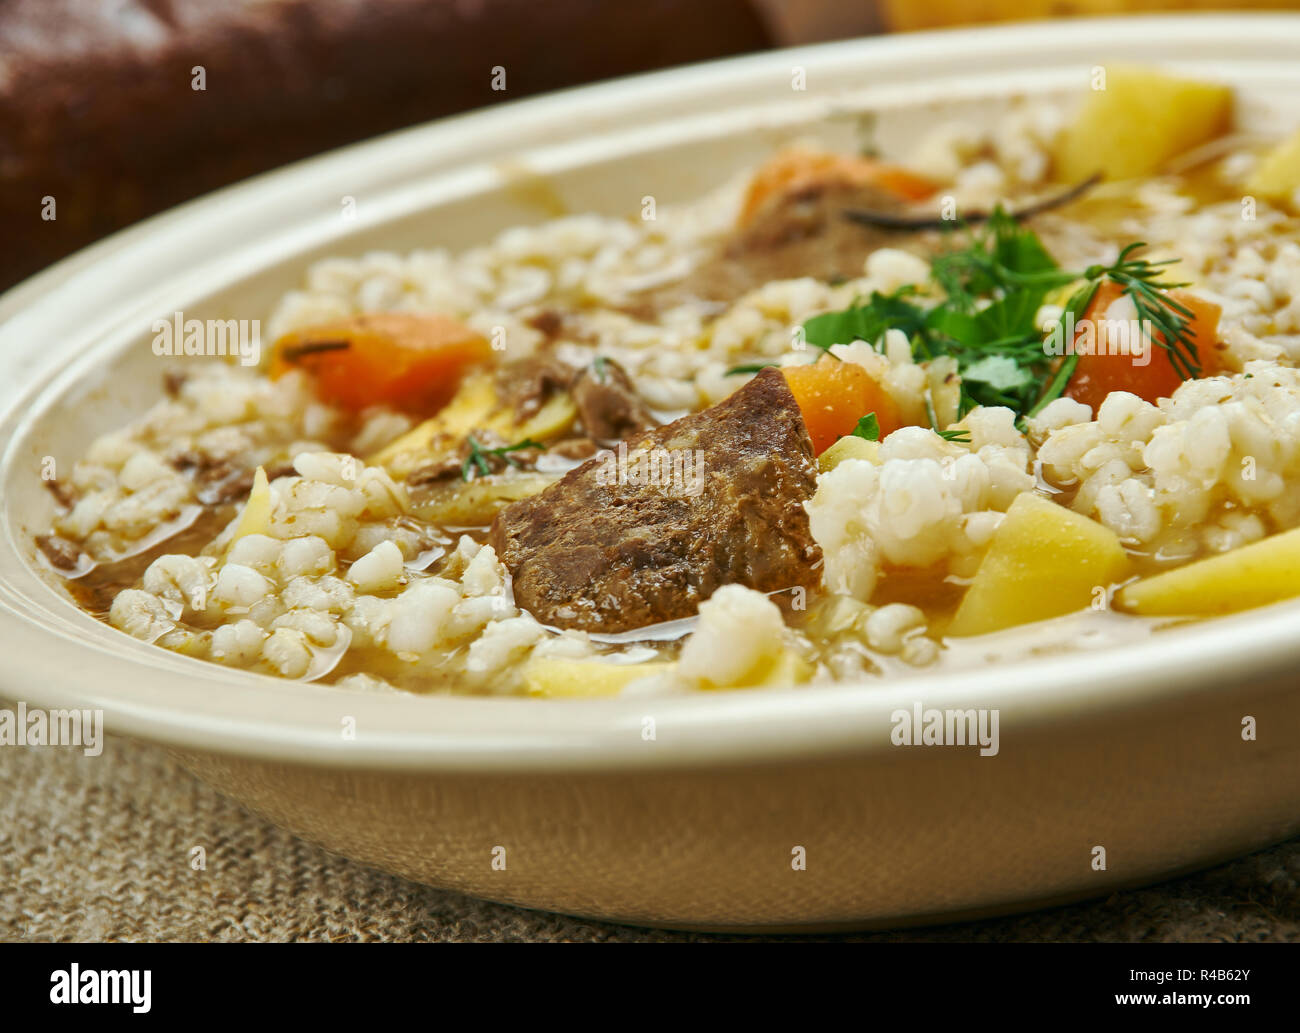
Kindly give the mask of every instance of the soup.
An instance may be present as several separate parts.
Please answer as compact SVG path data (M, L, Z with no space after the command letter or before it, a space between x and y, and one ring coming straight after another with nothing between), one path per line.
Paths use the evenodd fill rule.
M204 325L159 351L161 401L136 421L95 441L66 478L50 482L62 509L38 546L77 601L127 634L206 661L363 690L585 696L869 682L946 664L964 669L1037 653L1096 648L1300 593L1300 227L1292 210L1300 180L1300 146L1234 136L1228 89L1130 70L1072 110L1025 103L992 135L940 125L912 155L843 154L792 146L700 201L629 220L578 214L515 229L456 257L440 250L323 260L269 317L273 345L260 364L173 353L221 351Z

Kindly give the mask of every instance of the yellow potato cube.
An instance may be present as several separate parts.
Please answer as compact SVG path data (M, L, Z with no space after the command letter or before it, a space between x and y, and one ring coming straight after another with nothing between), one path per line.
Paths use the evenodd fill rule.
M1300 595L1300 528L1249 543L1226 553L1205 558L1130 584L1116 594L1116 607L1138 614L1152 616L1209 616L1229 613L1269 604Z
M988 633L1081 610L1128 573L1129 560L1117 536L1106 527L1042 497L1028 493L1017 496L994 535L988 550L947 631L950 636L968 636Z
M1176 78L1157 70L1121 67L1106 67L1105 88L1091 91L1074 121L1057 141L1054 156L1057 178L1074 183L1100 171L1108 180L1121 180L1151 175L1172 158L1227 132L1232 120L1233 92L1228 86Z
M1261 161L1247 183L1247 189L1250 194L1278 202L1294 203L1297 192L1300 188L1300 130L1273 148Z

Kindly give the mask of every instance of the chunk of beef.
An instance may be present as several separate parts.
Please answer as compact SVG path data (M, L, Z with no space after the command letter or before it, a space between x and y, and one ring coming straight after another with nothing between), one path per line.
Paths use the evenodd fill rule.
M832 282L861 276L867 255L882 247L900 247L925 255L937 250L943 239L940 234L867 227L844 218L846 208L903 214L905 209L898 199L872 186L855 186L832 181L772 197L753 217L702 258L683 280L658 286L633 297L623 308L639 318L650 319L667 308L690 302L725 305L771 281L807 277Z
M577 373L572 383L571 392L587 436L597 441L609 443L623 440L638 432L654 427L657 422L637 394L630 378L623 368L612 360L601 357Z
M503 403L513 410L516 422L522 422L538 412L551 397L567 388L575 373L574 367L552 356L543 354L506 363L501 366L496 379L497 392Z
M702 601L724 584L737 583L765 592L815 584L821 552L811 536L803 504L816 490L812 445L799 410L779 370L768 369L719 405L634 437L615 453L603 452L539 494L508 506L493 521L490 540L512 575L516 603L547 625L598 632L619 632L693 615ZM655 468L652 458L671 460Z

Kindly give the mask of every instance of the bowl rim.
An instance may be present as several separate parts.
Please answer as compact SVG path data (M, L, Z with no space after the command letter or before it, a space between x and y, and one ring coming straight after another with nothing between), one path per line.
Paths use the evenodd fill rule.
M1300 643L1294 634L1300 603L1286 603L1101 650L1010 662L968 673L921 673L887 682L668 697L583 700L368 695L227 669L141 644L87 616L36 574L23 547L23 524L6 503L0 514L0 689L33 708L103 708L108 731L191 751L350 769L489 773L694 767L884 753L890 749L891 714L898 709L997 706L1004 727L1034 728L1180 702L1223 689L1225 667L1241 681L1280 678L1300 664ZM24 431L97 359L126 339L129 316L178 291L211 291L336 239L344 252L346 235L312 206L318 190L344 174L371 183L377 203L359 229L419 210L436 188L443 200L493 185L492 159L522 153L542 169L586 162L616 146L634 122L645 146L692 131L707 135L742 114L757 126L827 110L771 97L773 79L798 64L836 81L873 73L880 98L943 88L944 77L1003 83L994 93L1084 69L1086 53L1166 64L1223 62L1244 75L1262 61L1277 75L1300 45L1300 14L1234 13L1070 20L877 37L759 53L559 91L399 131L267 173L182 205L85 249L0 296L0 478L9 478ZM208 253L189 263L175 258L198 240ZM31 339L56 341L46 349L23 347ZM825 106L843 98L842 91L818 99ZM341 730L349 717L357 731L350 739Z

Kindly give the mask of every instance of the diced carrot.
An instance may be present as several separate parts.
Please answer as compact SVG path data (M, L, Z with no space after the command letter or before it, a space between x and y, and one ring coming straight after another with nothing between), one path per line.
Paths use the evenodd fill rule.
M782 370L811 436L815 455L819 455L840 438L852 432L861 418L871 412L876 414L882 439L902 425L898 407L883 387L863 366L826 355L813 364L789 367Z
M794 148L778 152L758 170L749 185L738 220L739 225L745 226L772 196L793 193L827 183L857 187L876 186L904 201L918 201L929 197L938 189L938 185L910 170L864 157Z
M486 338L455 320L441 315L391 312L361 315L292 332L276 342L271 375L276 378L290 369L302 369L311 375L320 399L354 411L376 404L386 404L409 412L426 415L437 411L453 396L467 368L491 361L493 352Z
M1079 355L1075 372L1065 390L1065 396L1089 405L1094 413L1109 394L1116 391L1127 391L1153 403L1161 397L1168 397L1183 381L1170 358L1169 351L1158 343L1152 348L1149 363L1138 365L1131 354L1113 354L1114 348L1102 346L1101 333L1095 330L1107 316L1107 310L1123 293L1123 287L1111 281L1107 281L1099 286L1080 323L1090 321L1094 329L1092 353ZM1220 306L1189 292L1175 289L1168 292L1170 297L1194 313L1188 327L1201 366L1200 376L1213 375L1217 370L1216 335L1221 312ZM1079 329L1075 339L1077 346L1084 331ZM1155 334L1157 342L1163 340L1163 335Z

